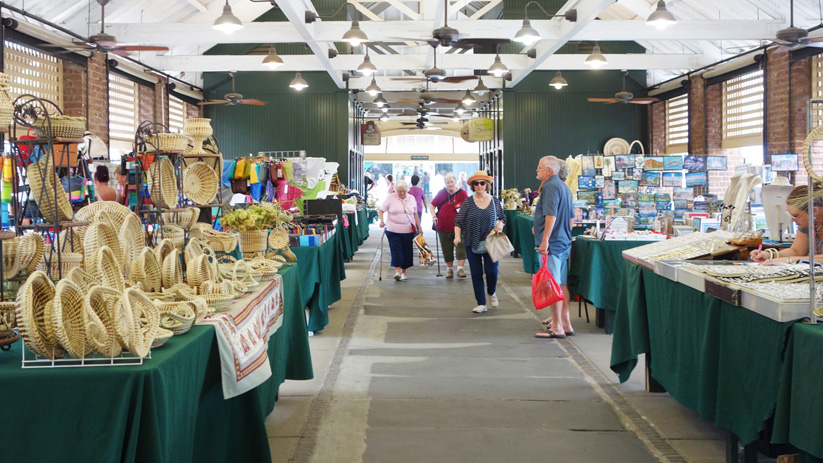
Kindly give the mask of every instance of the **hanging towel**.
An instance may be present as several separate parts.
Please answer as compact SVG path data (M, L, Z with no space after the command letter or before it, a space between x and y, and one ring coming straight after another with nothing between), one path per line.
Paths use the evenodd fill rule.
M230 185L230 180L233 176L234 170L234 161L228 160L224 160L223 163L222 173L221 180L223 186L228 188Z
M243 158L236 160L236 164L233 179L236 180L240 180L244 178L245 169L246 169L247 160Z
M250 176L250 183L253 185L259 183L259 171L261 163L257 162L253 162L255 163L251 163Z
M228 169L227 170L227 179L230 181L234 179L234 177L236 170L236 161L232 160L230 165Z

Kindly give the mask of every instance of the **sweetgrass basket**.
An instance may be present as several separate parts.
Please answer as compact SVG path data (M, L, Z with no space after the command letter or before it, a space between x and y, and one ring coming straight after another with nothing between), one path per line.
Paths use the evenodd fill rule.
M112 251L108 246L102 246L98 251L96 258L96 263L97 275L102 285L122 291L125 289L125 284L122 269L122 264L117 260Z
M162 272L160 264L153 250L149 248L144 248L139 257L131 265L131 270L129 278L133 283L141 282L145 292L160 292L162 288Z
M36 269L42 271L46 271L46 261L50 261L48 273L54 278L58 278L58 275L62 275L64 279L73 268L82 268L84 257L82 253L68 252L64 252L60 253L60 258L58 263L58 256L49 250L45 253L41 262L37 265Z
M164 240L169 240L174 246L177 250L182 251L185 243L185 233L184 229L176 225L171 224L167 224L162 227L162 235L164 238Z
M94 275L100 274L97 267L97 254L100 248L104 246L109 247L118 263L122 262L123 257L121 252L119 236L114 228L105 222L94 222L87 230L83 239L84 259L85 270Z
M191 302L182 301L180 302L154 302L160 313L160 326L173 332L174 335L182 335L189 331L195 321L196 315L196 310L194 306Z
M14 302L0 302L0 338L5 338L12 334L15 326L15 308L16 306Z
M271 230L268 236L268 247L272 249L281 249L285 248L289 246L289 234L287 230L280 227L278 227Z
M149 167L147 177L147 183L149 188L149 192L153 202L161 205L165 208L172 208L176 206L179 192L173 164L167 157L161 157Z
M94 222L96 218L101 211L107 212L113 220L120 224L124 223L129 215L134 215L134 213L125 206L112 201L97 201L78 210L75 216L77 221Z
M183 190L185 197L197 204L202 205L211 203L214 199L219 189L219 180L214 170L209 165L204 162L195 162L188 166L183 173Z
M187 264L186 277L186 283L192 287L198 287L205 283L215 280L214 268L211 259L213 258L202 253Z
M240 251L245 254L250 253L265 252L267 245L267 230L247 230L239 233L239 241Z
M59 343L73 358L83 358L92 352L92 346L86 341L86 332L87 318L84 303L84 295L80 287L71 281L64 279L57 283L53 305L52 323Z
M55 189L54 182L56 181L52 162L46 162L51 156L46 156L36 163L29 164L27 168L27 177L31 190L31 194L44 217L47 222L53 220L53 212L56 207L58 215L57 219L61 221L71 220L73 213L71 205L65 192L59 184Z
M180 262L180 255L179 251L175 249L164 258L161 271L162 285L163 288L170 288L175 285L183 282L183 277L182 268Z
M170 133L157 133L152 136L149 141L156 149L163 152L178 153L184 152L187 148L190 141L190 137L184 134Z
M45 118L38 118L33 125L42 130L46 137L50 135L54 137L79 139L82 138L86 128L86 118L61 115L49 116L51 127L51 134L47 133L49 128Z
M159 312L151 300L140 289L128 288L115 306L116 329L120 340L125 342L127 349L136 357L142 358L147 356L159 329Z
M234 233L230 233L213 230L211 227L204 227L200 229L209 246L216 252L232 252L238 246L238 235Z
M18 292L16 302L16 318L20 334L27 348L33 353L51 359L63 357L64 353L57 345L50 342L47 334L46 312L52 308L50 302L54 299L55 288L50 278L43 272L35 271L27 280Z
M114 313L115 305L123 294L119 291L108 287L97 285L87 289L84 304L89 321L87 327L87 333L93 349L103 356L112 357L120 355L122 347L116 336L116 332Z
M166 342L174 336L174 333L171 331L162 327L157 329L157 333L151 345L151 349L155 349L161 347L166 344Z

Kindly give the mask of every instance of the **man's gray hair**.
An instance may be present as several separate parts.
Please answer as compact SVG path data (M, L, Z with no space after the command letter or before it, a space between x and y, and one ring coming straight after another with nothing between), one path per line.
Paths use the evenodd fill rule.
M554 174L558 175L561 169L561 160L554 156L544 156L539 161L542 166L551 168Z
M570 170L570 168L567 162L563 160L558 159L560 166L557 172L556 173L560 180L564 182L565 182L569 174Z
M457 182L457 180L455 176L452 172L450 172L446 174L444 180L446 180L446 181L450 178L456 182Z

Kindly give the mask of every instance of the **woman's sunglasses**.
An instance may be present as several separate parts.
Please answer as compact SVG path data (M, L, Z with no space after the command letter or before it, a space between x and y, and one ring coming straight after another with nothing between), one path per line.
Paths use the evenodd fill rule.
M475 186L481 185L485 185L488 183L485 181L475 181L477 182L473 182L474 187Z

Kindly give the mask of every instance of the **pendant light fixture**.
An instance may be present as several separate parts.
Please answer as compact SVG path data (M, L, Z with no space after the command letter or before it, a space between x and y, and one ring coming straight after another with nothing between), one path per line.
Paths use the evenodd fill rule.
M372 77L372 81L370 85L364 89L364 90L372 96L376 96L379 93L381 93L381 90L379 86L378 86L374 77Z
M227 0L224 6L222 15L217 18L213 24L213 29L221 31L227 34L230 34L235 31L242 29L244 26L240 20L232 12L232 10Z
M383 96L381 92L373 101L377 106L378 108L382 108L387 102Z
M601 52L600 46L596 42L590 55L586 58L585 63L595 68L599 68L607 63L605 56Z
M284 63L281 57L279 57L273 44L272 43L269 50L267 55L261 63L268 68L273 70L280 66Z
M459 102L454 111L458 114L463 114L466 112L466 108L461 104L463 103L460 103Z
M351 46L356 47L365 42L368 42L368 38L366 34L360 29L358 20L352 20L352 25L350 29L342 36L342 40L350 44Z
M492 75L499 78L504 76L509 70L502 62L498 52L495 58L494 62L488 70Z
M300 72L297 72L295 77L288 86L298 91L301 91L309 86L307 82L303 79Z
M531 27L527 10L530 5L535 5L548 16L551 18L558 17L562 17L571 22L576 22L577 18L577 9L569 9L566 13L558 15L549 14L540 4L533 0L527 3L524 7L524 19L520 30L515 35L513 39L514 41L522 43L528 46L536 42L542 38L538 31Z
M556 74L554 78L550 81L549 85L554 87L555 89L559 90L564 87L568 85L568 83L563 77L560 71L556 71Z
M384 113L387 113L389 110L391 105L385 104L380 108Z
M385 122L387 122L389 120L389 116L387 114L383 114L380 118L380 121Z
M469 90L466 90L466 92L462 100L462 104L465 106L469 106L472 105L477 102L472 96Z
M482 78L478 77L478 82L477 86L471 91L476 94L481 96L490 91L490 89L484 85Z
M454 115L453 113L452 120L454 122L460 122L461 120L460 116L459 115L455 113Z
M376 72L377 70L376 66L372 63L368 54L368 47L366 53L366 54L362 63L358 66L357 71L361 73L366 76L370 76Z
M662 30L672 25L677 23L677 21L673 14L667 10L664 0L659 0L657 4L656 10L649 15L646 21L646 24L656 27L658 30Z

